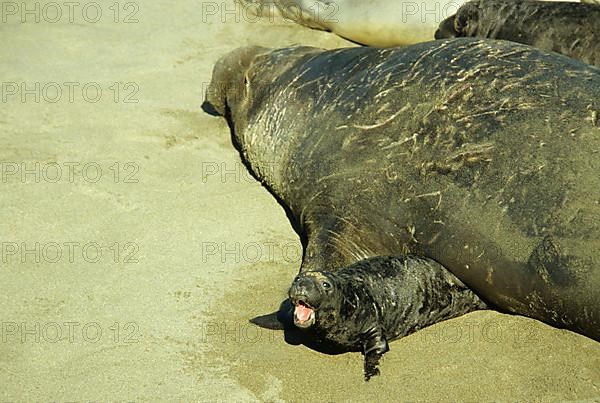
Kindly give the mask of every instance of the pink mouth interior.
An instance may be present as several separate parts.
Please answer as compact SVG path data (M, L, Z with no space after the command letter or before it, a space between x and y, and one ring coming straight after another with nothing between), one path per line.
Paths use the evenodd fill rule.
M295 305L295 315L298 321L303 322L304 322L308 321L311 315L312 312L313 314L313 309L301 303Z

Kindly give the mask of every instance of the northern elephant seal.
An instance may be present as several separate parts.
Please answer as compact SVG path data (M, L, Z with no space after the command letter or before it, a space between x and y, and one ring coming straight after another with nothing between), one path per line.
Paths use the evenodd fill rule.
M295 278L289 291L289 297L294 306L293 322L300 328L311 328L316 336L349 350L358 349L365 355L364 372L366 380L379 373L377 366L382 355L389 350L388 341L402 337L429 325L479 309L486 309L485 303L458 279L438 263L429 259L408 256L404 257L376 257L362 260L347 267L330 272L316 271L304 271Z
M286 19L314 29L329 31L357 43L373 46L384 47L413 44L434 39L435 30L441 21L455 13L466 0L426 0L420 1L398 0L394 1L384 0L236 0L239 4L254 15L268 16L279 15Z
M205 101L229 121L235 143L256 177L287 207L297 224L305 245L301 271L334 271L370 257L412 253L436 260L492 306L600 339L600 120L600 69L563 56L507 41L456 38L391 49L360 47L327 51L306 46L272 50L259 47L241 48L222 58L215 66Z
M600 67L600 5L563 2L553 2L526 0L474 0L463 5L456 14L443 21L435 34L436 39L456 37L471 37L503 39L534 46L538 48L563 54Z
M247 13L260 16L281 16L286 19L308 27L332 32L340 36L360 44L381 47L403 46L433 40L435 32L441 22L455 13L467 0L423 0L419 1L407 0L235 0Z

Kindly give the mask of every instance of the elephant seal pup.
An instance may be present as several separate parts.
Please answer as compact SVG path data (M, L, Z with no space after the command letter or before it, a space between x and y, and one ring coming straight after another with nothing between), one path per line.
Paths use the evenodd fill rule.
M474 0L463 5L455 15L449 17L441 23L435 34L436 39L459 37L470 37L504 39L529 45L545 50L557 52L595 66L600 66L600 4L582 4L567 2L556 2L521 0Z
M479 309L486 309L485 303L458 279L437 262L426 258L408 257L376 257L362 260L349 266L332 272L318 271L305 271L296 277L289 291L289 297L294 306L294 323L301 328L311 328L317 336L349 350L361 350L365 356L364 373L366 381L379 373L377 366L382 355L389 350L388 341L402 337L429 325Z
M306 245L300 271L333 271L369 257L414 254L438 261L490 305L502 310L526 316L600 340L600 134L600 69L561 55L510 42L485 39L459 38L388 49L358 47L326 51L306 46L272 50L259 47L241 48L223 57L215 66L206 101L230 123L233 139L250 169L287 209Z

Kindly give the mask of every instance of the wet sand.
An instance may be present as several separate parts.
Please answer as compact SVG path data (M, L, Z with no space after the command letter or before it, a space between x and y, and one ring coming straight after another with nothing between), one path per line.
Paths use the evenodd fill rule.
M96 8L75 8L71 23L68 8L63 6L61 19L46 2L39 5L39 23L33 15L19 15L24 4L34 11L35 2L14 3L18 11L3 10L1 26L0 71L2 82L0 117L1 206L0 213L1 262L0 271L0 401L596 401L600 400L600 343L526 318L491 312L478 312L437 325L392 343L381 365L382 376L363 383L361 354L326 355L284 339L283 333L263 330L248 324L248 319L274 310L285 295L289 282L298 270L301 245L284 212L271 195L248 175L232 145L226 122L199 110L213 65L219 56L239 46L254 44L274 47L300 43L328 48L354 45L333 35L306 29L281 21L247 21L231 2L156 1L140 3L118 3L118 15L112 2L98 2ZM103 16L94 22L98 8Z

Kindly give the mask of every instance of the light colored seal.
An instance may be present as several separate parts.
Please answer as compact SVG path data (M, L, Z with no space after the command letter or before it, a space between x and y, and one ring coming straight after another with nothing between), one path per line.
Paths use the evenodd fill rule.
M311 28L330 31L340 36L360 44L382 47L413 44L434 39L434 32L441 21L455 13L466 0L424 0L420 1L398 0L293 0L236 0L251 13L266 16L280 15L287 19Z
M286 19L311 28L330 31L340 36L360 44L379 47L387 47L409 45L434 39L434 34L440 23L445 19L456 13L465 0L301 0L236 0L240 6L245 8L247 13L268 17L276 15L282 16Z

